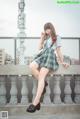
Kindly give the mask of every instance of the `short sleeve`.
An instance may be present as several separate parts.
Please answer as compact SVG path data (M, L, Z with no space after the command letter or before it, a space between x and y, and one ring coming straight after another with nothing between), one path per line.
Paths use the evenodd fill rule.
M57 39L55 45L57 47L55 48L60 47L62 46L61 41L61 37L59 36L57 36Z
M56 42L54 43L52 48L55 49L58 47L61 47L62 46L61 39L61 38L58 34Z

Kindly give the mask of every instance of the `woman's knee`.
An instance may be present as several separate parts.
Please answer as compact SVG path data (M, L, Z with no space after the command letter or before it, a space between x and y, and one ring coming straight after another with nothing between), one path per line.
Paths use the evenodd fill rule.
M29 68L32 69L38 68L38 64L36 62L32 62L29 64Z
M45 79L49 72L49 69L45 68L41 68L39 75L39 79Z

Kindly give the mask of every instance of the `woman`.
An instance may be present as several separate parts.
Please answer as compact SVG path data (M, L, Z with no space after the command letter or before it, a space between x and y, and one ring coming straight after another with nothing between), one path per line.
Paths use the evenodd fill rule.
M62 64L65 68L69 67L69 64L64 62L63 60L63 56L61 52L61 44L60 40L61 40L59 36L56 35L55 29L52 23L46 23L44 26L44 33L41 34L41 38L39 44L39 52L42 48L43 49L39 55L38 53L30 64L30 68L33 76L38 80L38 86L36 95L34 100L32 104L30 104L28 108L27 107L26 111L31 112L35 112L35 111L40 109L40 99L42 94L45 94L46 90L46 86L48 85L47 81L45 81L45 79L49 72L52 71L54 72L55 71L59 68L59 63ZM58 61L59 59L59 62Z

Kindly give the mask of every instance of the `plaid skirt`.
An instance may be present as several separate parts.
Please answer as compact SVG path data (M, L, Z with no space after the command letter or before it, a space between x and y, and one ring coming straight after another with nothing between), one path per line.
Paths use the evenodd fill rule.
M33 58L33 62L35 60L38 64L40 68L43 67L45 67L51 70L57 70L59 66L58 62L57 61L56 54L55 54L53 49L49 48L45 51L44 51L41 53L37 55Z

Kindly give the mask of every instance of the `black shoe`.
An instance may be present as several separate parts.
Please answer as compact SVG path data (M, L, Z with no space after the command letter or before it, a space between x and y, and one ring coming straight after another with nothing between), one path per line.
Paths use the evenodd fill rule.
M47 81L45 81L45 84L44 89L42 93L43 96L46 92L46 88L48 85Z
M32 113L36 111L36 110L40 110L40 101L36 106L32 104L26 109L27 112L31 112Z

